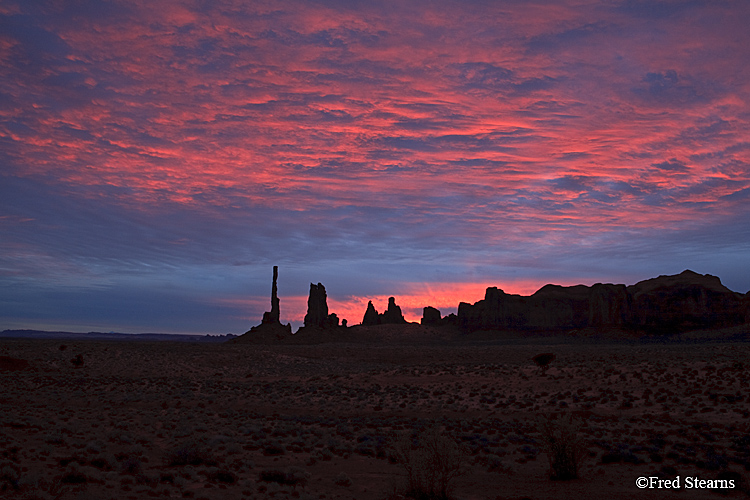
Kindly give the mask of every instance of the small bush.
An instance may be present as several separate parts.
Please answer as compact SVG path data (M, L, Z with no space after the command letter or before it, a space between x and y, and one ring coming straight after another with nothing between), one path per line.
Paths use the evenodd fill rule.
M135 475L140 474L142 469L142 464L141 460L135 457L125 457L122 463L122 472L126 474Z
M63 475L59 481L63 484L79 484L87 482L87 478L84 474L73 472L68 472Z
M394 443L392 456L404 467L407 477L407 484L404 494L407 497L419 500L449 500L453 481L464 472L464 466L469 453L467 448L449 437L443 435L438 428L434 427L423 432L413 441L409 435L401 435Z
M81 354L77 354L77 355L70 360L70 361L74 366L75 368L79 368L83 366L84 364L84 360L82 355Z
M214 482L218 482L228 484L233 484L237 481L237 477L230 471L225 469L221 470L210 471L208 475L209 480Z
M341 472L341 474L340 472L336 478L335 483L335 484L341 486L348 487L352 485L352 482L350 478L345 473Z
M263 452L264 456L276 456L285 454L285 450L281 445L276 443L272 443L264 447Z
M307 475L302 469L296 468L291 468L289 472L285 472L277 469L269 469L260 472L258 482L275 483L281 485L287 485L295 487L299 485L302 486L306 486L308 473Z
M269 470L265 470L260 472L258 481L263 482L267 482L269 483L274 482L280 484L286 484L287 476L285 472L280 470L274 469Z
M580 436L580 422L570 414L556 416L548 415L541 418L539 422L539 431L541 435L541 442L542 450L547 454L550 467L550 479L555 480L569 480L578 478L579 467L583 459L587 456L587 452Z
M99 471L90 467L85 467L80 465L76 462L72 462L66 466L65 471L59 480L62 485L79 485L92 482L101 482L101 475Z
M195 466L203 464L211 464L212 462L208 453L196 442L189 442L181 445L175 449L166 456L165 461L169 466L180 466L191 465Z
M21 478L20 473L17 467L9 463L5 463L0 466L0 491L4 491L9 488L16 490L19 489L20 479Z

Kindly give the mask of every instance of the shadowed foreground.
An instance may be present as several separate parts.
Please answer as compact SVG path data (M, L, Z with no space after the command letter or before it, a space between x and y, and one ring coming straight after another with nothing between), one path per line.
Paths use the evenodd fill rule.
M69 342L63 351L55 340L1 340L0 355L30 362L24 369L0 372L0 399L4 413L0 430L0 494L16 498L142 499L152 497L210 499L320 498L363 499L399 498L397 492L405 483L405 471L394 453L398 439L420 430L437 429L467 452L464 469L453 483L453 496L458 499L635 498L720 498L708 490L636 490L635 481L638 476L685 477L747 479L750 462L750 407L747 396L750 344L741 342L678 344L598 343L547 340L420 346L330 344L313 346L161 343ZM576 480L552 481L539 421L554 413L573 414L585 451ZM540 353L554 353L555 358L542 372L531 358ZM732 491L729 498L746 497L741 491Z

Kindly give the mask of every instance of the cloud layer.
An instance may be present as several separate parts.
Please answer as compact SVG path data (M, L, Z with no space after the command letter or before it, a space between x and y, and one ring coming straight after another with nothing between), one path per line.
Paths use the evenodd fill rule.
M298 325L310 281L325 283L333 304L352 317L365 301L395 295L415 320L422 305L438 305L447 313L461 300L478 300L485 285L527 293L549 281L565 284L617 281L626 283L687 268L719 275L730 288L750 290L750 274L745 257L750 249L750 68L750 5L743 1L485 2L348 2L332 1L90 2L5 2L0 9L0 167L0 327L54 327L208 332L243 331L257 322L268 304L270 266L281 266L282 316ZM284 311L284 292L296 306Z

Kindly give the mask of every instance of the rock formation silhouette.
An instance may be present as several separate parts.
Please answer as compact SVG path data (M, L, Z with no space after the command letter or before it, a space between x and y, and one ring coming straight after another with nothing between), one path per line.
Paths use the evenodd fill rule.
M339 327L339 319L335 313L329 314L327 302L327 295L324 287L320 282L316 285L311 283L309 292L307 313L304 318L304 327L331 328Z
M368 303L362 322L362 326L371 326L379 324L380 319L377 310L373 307L372 301L368 301Z
M277 292L278 266L273 266L273 279L272 283L271 306L271 312L265 312L263 316L262 323L265 324L269 323L271 324L280 323L280 305Z
M327 295L324 287L320 282L316 285L311 283L309 292L307 312L304 318L304 326L314 326L323 327L328 316Z
M420 324L425 325L436 326L441 324L442 318L441 314L439 310L431 306L427 306L423 308L423 316L420 321Z
M688 270L676 276L662 276L640 282L628 288L628 293L632 297L631 312L631 320L633 324L649 329L664 330L683 330L703 328L727 327L742 324L747 320L743 306L747 298L724 287L719 278L711 275L701 275Z
M368 301L368 305L362 321L362 326L371 326L385 324L406 324L407 322L404 318L400 307L395 302L395 297L389 297L387 310L383 313L379 314L372 304L372 301Z
M590 287L582 285L570 286L546 285L530 296L507 294L496 287L487 288L485 298L473 304L461 302L458 309L458 324L466 330L492 329L543 330L564 330L588 328L622 328L651 333L674 333L703 328L729 327L742 324L748 320L748 297L725 288L717 277L686 270L678 275L664 276L643 281L631 286L598 283Z
M264 312L262 319L261 324L253 327L244 334L229 341L238 343L249 342L277 341L292 335L291 324L283 325L280 321L280 302L278 296L277 284L278 274L278 266L273 266L273 277L271 293L271 311Z
M679 274L645 280L632 285L598 283L592 286L578 285L574 286L546 285L530 296L508 294L496 287L487 287L484 298L473 304L460 302L457 313L442 317L439 310L431 306L424 307L421 325L447 327L437 335L449 340L454 335L480 330L499 330L565 332L580 330L606 332L610 334L666 334L740 326L750 322L750 292L744 294L731 291L723 285L718 277L700 274L687 270ZM361 326L389 325L410 325L404 329L386 329L382 332L357 329L359 325L347 329L345 319L340 327L338 315L329 312L325 287L320 283L310 285L307 313L304 318L304 325L292 336L291 324L281 325L277 285L278 267L274 265L271 295L271 310L263 314L262 323L231 342L309 344L359 338L356 332L363 331L370 341L383 333L407 340L412 328L435 335L437 331L407 323L394 297L389 297L387 309L380 314L369 300ZM347 338L340 335L347 331Z
M388 307L386 311L380 315L380 324L406 324L407 322L404 318L401 309L395 302L395 297L389 297L388 302Z

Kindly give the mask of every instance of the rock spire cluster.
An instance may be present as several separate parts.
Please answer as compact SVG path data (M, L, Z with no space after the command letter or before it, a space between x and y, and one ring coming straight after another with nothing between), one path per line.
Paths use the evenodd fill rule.
M530 296L508 294L497 287L487 287L484 298L472 304L460 302L457 313L442 317L438 309L428 306L423 309L422 325L458 327L465 332L480 330L566 331L588 329L655 334L683 332L693 330L733 327L750 323L750 293L744 294L731 291L723 285L718 277L687 270L677 275L661 276L631 285L598 283L592 286L579 285L573 286L546 285ZM330 333L307 335L292 335L291 325L280 323L280 303L278 295L278 266L274 266L271 293L271 310L264 313L261 324L234 340L241 342L263 342L267 341L298 342L340 338L336 332L346 331L346 319L340 322L337 314L329 312L325 287L320 283L311 283L304 324L297 333L326 331ZM387 309L380 314L369 300L362 322L363 326L408 324L393 296L389 297Z
M372 304L372 301L368 301L368 305L363 318L362 325L367 326L371 326L383 324L406 324L407 322L404 318L400 307L395 302L395 297L389 297L387 310L384 312L379 314Z

